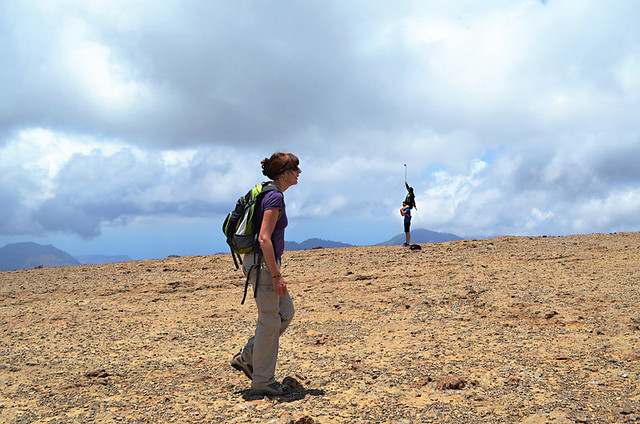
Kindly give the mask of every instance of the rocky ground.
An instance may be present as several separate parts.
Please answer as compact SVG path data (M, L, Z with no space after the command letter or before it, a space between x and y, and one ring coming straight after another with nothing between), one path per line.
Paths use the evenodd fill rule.
M589 423L640 422L640 232L562 237L508 237L421 245L421 250L412 251L400 246L323 249L285 253L283 272L298 311L293 323L282 338L278 376L299 384L292 396L274 399L250 396L248 379L227 364L252 331L257 314L252 300L240 306L244 278L235 270L229 255L200 256L0 273L0 423L118 422L123 423L396 423Z

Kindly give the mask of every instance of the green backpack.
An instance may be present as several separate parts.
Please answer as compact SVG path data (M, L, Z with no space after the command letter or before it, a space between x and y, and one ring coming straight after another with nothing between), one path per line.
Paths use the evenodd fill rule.
M274 191L282 192L271 180L258 184L246 194L238 199L235 208L228 214L223 223L222 230L226 238L226 241L230 248L236 269L243 263L240 255L251 252L257 240L259 229L256 221L255 208L258 203L267 192ZM249 271L245 285L245 292L242 302L243 304L245 299L251 270ZM258 283L257 281L255 287L257 289Z

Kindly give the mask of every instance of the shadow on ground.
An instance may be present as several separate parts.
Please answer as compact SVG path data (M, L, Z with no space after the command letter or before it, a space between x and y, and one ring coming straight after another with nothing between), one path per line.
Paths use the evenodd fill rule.
M284 379L282 383L289 386L292 390L290 394L279 396L267 396L270 398L277 399L282 402L290 402L302 400L308 395L315 396L323 396L326 392L321 389L305 389L303 385L295 378L290 376ZM243 395L242 396L245 401L251 401L263 399L266 395L252 393L251 389L247 389L236 393Z

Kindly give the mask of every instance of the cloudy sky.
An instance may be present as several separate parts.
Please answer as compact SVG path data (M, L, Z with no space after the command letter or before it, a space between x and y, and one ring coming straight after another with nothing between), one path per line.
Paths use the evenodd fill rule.
M145 0L0 0L0 245L21 241L51 244L72 254L129 254L133 259L226 252L220 224L239 196L263 179L258 162L275 151L294 152L301 160L300 184L285 192L289 222L286 239L301 242L312 236L357 244L376 244L403 232L398 210L405 195L405 171L418 199L413 226L475 238L505 235L559 235L640 230L640 103L640 2L621 0L469 0L327 1Z

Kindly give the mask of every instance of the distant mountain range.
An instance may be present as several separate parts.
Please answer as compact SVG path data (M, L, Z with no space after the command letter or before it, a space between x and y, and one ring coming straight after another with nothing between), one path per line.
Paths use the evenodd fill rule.
M23 242L10 244L0 248L0 271L7 271L23 269L30 269L38 267L51 267L80 265L80 262L66 252L58 249L51 245L42 245L31 242Z
M73 256L50 245L42 245L31 242L7 244L0 249L0 271L8 271L41 267L71 266L85 264L103 264L128 261L132 260L128 255L109 256L105 255L83 255ZM306 250L320 248L352 247L353 245L345 243L316 238L312 238L299 243L291 241L285 241L285 250ZM437 243L458 240L462 239L454 234L436 232L424 229L411 230L411 243ZM402 233L386 241L376 244L387 246L404 244L406 235Z
M348 247L352 247L352 245L345 243L333 241L325 240L317 238L308 239L301 243L290 241L285 241L285 251L302 250L306 250L318 248L327 248Z
M126 255L109 256L105 255L85 255L73 256L51 245L42 245L31 242L23 242L10 244L0 248L0 271L7 271L45 267L71 266L87 264L102 264L129 261L133 259Z
M410 240L412 244L429 243L439 243L443 242L461 240L462 238L450 233L446 233L436 232L424 229L418 229L410 231ZM389 240L378 244L386 246L396 245L405 243L406 237L404 233L402 233Z
M461 240L462 238L450 233L446 233L436 232L424 229L411 230L411 244L428 243L437 243L449 241ZM320 239L318 238L312 238L300 243L289 241L285 241L285 250L305 250L317 248L353 247L353 245L345 243ZM406 239L405 233L402 233L386 241L376 244L383 246L399 245L404 243Z

